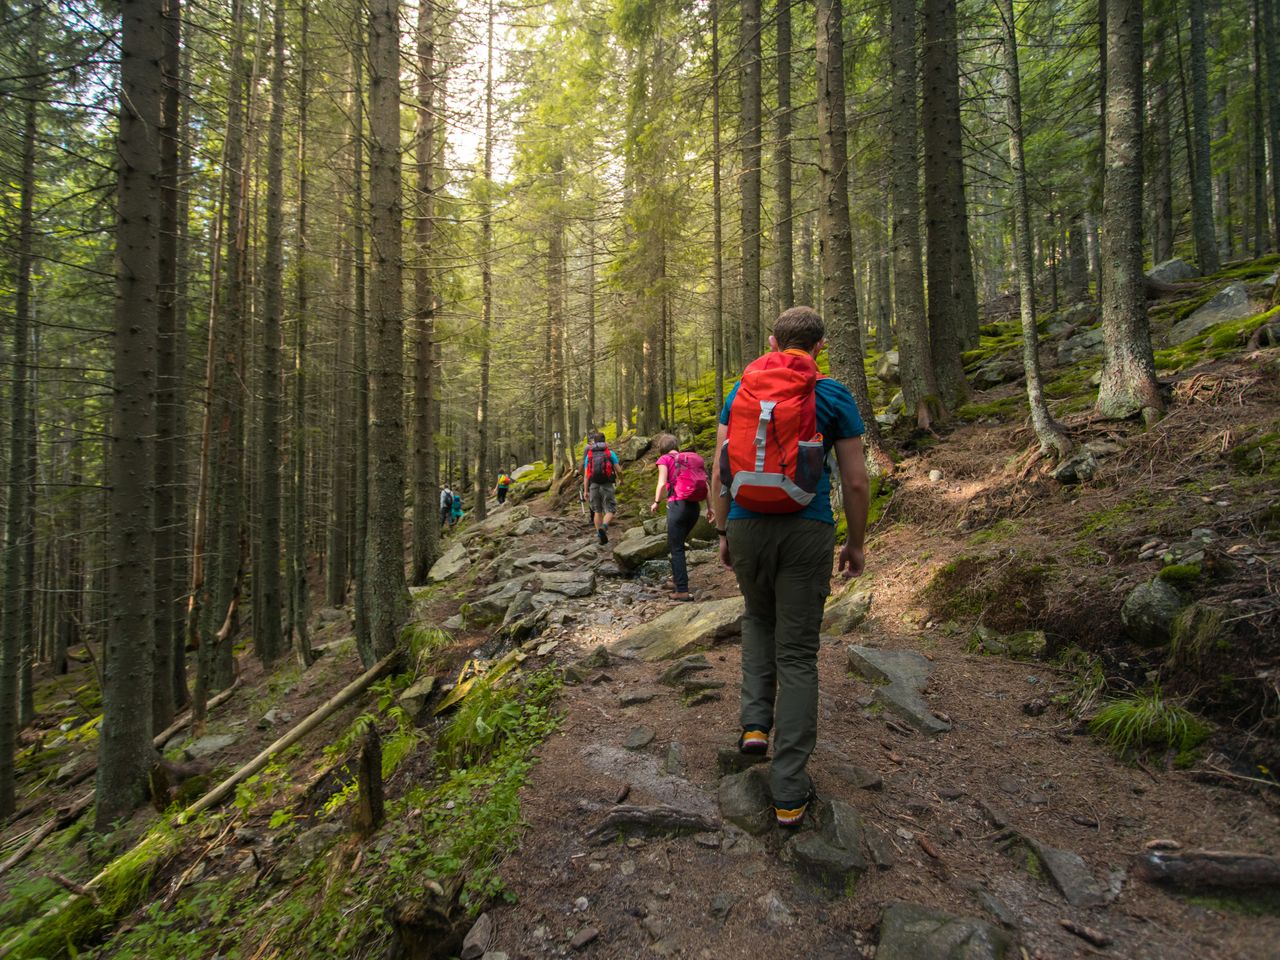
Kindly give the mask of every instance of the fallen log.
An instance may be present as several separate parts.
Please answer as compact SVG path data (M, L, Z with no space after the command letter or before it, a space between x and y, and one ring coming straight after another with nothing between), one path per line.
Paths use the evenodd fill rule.
M92 803L97 791L92 791L68 807L57 811L53 817L34 832L20 848L0 865L0 877L19 863L34 850L51 834L74 822Z
M366 671L336 694L302 721L203 796L177 815L173 823L181 827L198 814L224 800L239 783L261 770L275 754L289 747L314 729L335 712L356 698L375 681L388 672L404 652L396 649Z
M1148 882L1186 888L1221 887L1239 889L1273 887L1280 887L1280 857L1260 854L1202 850L1171 852L1154 850L1145 852L1135 861L1134 875Z
M587 833L587 838L606 842L621 834L636 832L648 835L715 831L721 826L717 820L697 812L664 805L650 807L646 806L627 805L614 807L600 824Z

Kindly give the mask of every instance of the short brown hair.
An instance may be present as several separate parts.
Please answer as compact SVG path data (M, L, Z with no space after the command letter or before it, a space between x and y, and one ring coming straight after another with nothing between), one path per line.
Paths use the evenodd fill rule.
M794 306L782 312L775 321L772 331L780 350L795 348L811 351L824 336L825 330L821 315L810 306Z
M664 455L678 449L679 444L677 439L672 433L663 433L657 437L656 442L657 451L660 455Z

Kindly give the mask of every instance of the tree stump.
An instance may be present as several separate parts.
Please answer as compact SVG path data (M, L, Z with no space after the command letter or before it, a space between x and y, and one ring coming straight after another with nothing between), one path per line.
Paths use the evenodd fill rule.
M381 772L382 756L380 736L375 724L368 724L362 741L357 766L357 800L352 816L352 827L359 835L368 836L377 831L385 820L383 785Z

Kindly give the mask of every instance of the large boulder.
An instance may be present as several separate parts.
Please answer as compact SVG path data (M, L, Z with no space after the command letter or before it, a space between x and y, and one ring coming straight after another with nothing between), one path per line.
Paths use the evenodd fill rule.
M1194 279L1200 276L1199 270L1182 259L1174 258L1161 262L1145 273L1147 278L1158 283L1174 283Z
M432 583L445 581L452 578L463 572L469 567L471 562L464 545L456 544L451 547L438 559L429 572L429 579Z
M936 908L903 903L897 903L886 908L881 919L879 941L876 950L877 960L999 960L1012 955L1013 944L1009 935L993 924L977 918L956 916Z
M653 620L630 628L613 644L612 651L650 661L671 659L683 656L691 651L712 645L715 641L740 634L745 605L741 596L712 601L680 604Z
M627 462L636 460L648 450L652 442L652 438L636 435L632 435L617 441L611 445L611 449L618 457L621 462Z
M537 470L544 469L546 465L540 461L532 464L526 464L519 467L510 474L513 481L518 481L527 475Z
M1174 620L1186 603L1179 591L1165 580L1157 577L1136 587L1126 598L1121 609L1122 622L1132 639L1145 646L1158 647L1169 641Z
M866 619L872 604L871 592L846 590L842 593L831 597L827 603L822 624L822 632L827 634L842 635L853 631Z
M990 358L979 365L972 373L973 381L981 388L1017 381L1024 376L1024 365L1019 355L1015 353L1005 353Z
M1234 282L1225 287L1210 300L1175 325L1169 332L1168 338L1169 344L1181 344L1199 335L1215 325L1249 316L1255 311L1248 294L1246 285L1242 282Z
M613 551L614 559L626 570L637 570L645 561L665 556L667 552L667 539L666 532L649 535L629 535L616 545Z
M462 611L468 623L474 626L482 626L502 621L512 604L521 593L525 591L522 579L518 578L494 584L486 594L464 606Z

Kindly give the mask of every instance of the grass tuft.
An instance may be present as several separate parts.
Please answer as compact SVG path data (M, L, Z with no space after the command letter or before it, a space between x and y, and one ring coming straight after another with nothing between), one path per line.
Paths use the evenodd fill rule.
M1208 737L1209 728L1188 710L1165 699L1157 685L1147 692L1109 701L1090 722L1091 732L1104 740L1123 757L1136 757L1150 752L1172 750L1185 757Z

